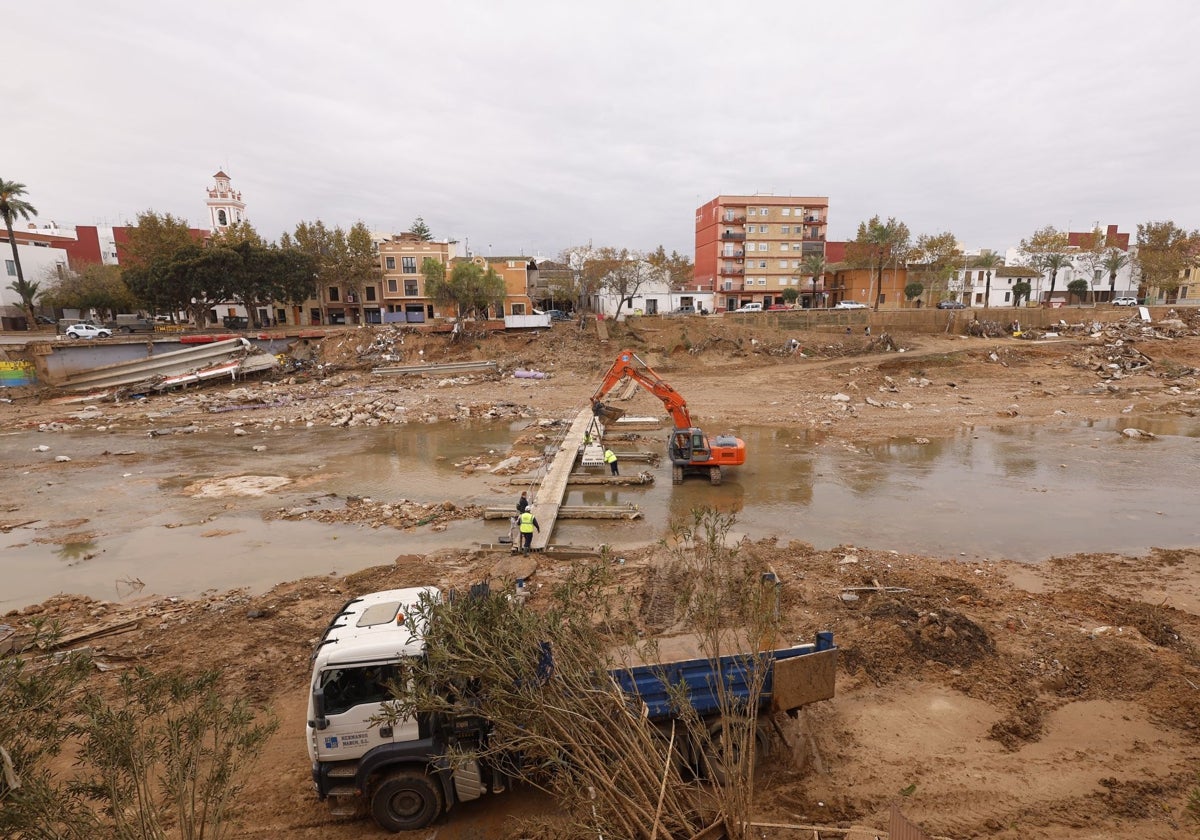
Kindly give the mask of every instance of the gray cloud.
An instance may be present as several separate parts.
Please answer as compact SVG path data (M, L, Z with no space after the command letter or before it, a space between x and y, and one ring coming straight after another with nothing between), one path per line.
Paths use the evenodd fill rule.
M965 246L1003 248L1045 224L1075 228L1169 218L1186 227L1200 227L1200 182L1190 156L1199 118L1191 106L1200 60L1191 43L1200 17L1191 5L1169 2L854 3L826 9L797 4L462 2L447 4L282 2L178 4L71 0L56 4L52 22L37 4L9 8L3 177L25 182L45 221L122 223L148 207L202 222L204 189L218 167L232 174L258 230L271 238L305 218L402 231L420 214L438 235L467 239L478 251L555 253L582 241L691 252L694 208L718 193L767 192L831 197L831 237L846 238L870 215L897 216L916 233L951 230Z

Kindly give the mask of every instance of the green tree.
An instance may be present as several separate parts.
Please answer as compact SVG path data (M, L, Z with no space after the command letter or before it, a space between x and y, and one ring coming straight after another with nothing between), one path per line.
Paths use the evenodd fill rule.
M97 263L85 263L79 271L67 271L42 295L43 301L56 308L66 308L97 311L102 319L106 319L120 312L125 312L138 308L138 299L125 282L123 269L116 265Z
M430 229L425 222L422 217L418 216L410 227L408 232L415 235L421 241L429 241L433 238Z
M1110 300L1115 299L1115 286L1118 273L1130 262L1129 254L1117 247L1113 246L1107 248L1100 266L1108 273L1109 281Z
M824 255L812 254L803 258L798 273L802 276L810 277L811 287L811 305L814 309L817 305L817 283L824 275L828 268Z
M694 280L694 266L690 257L673 251L667 256L664 246L660 245L656 249L645 256L646 261L654 268L660 272L673 290L678 290Z
M1195 264L1200 253L1200 233L1187 231L1175 225L1173 221L1142 223L1138 225L1136 265L1143 283L1159 291L1169 303L1175 301L1182 280L1181 271Z
M193 290L178 287L179 274L175 263L185 255L191 255L199 250L200 241L184 220L173 217L170 213L161 214L148 210L138 214L136 224L129 227L129 238L123 249L123 277L126 284L143 306L155 312L199 311L202 300L192 303ZM214 302L221 298L213 297Z
M430 265L430 274L426 274L426 294L436 302L454 306L457 318L462 319L471 314L486 316L489 307L502 307L506 292L503 278L492 269L469 261L463 261L454 266L447 280L443 268L441 280L436 277L437 271ZM438 261L426 259L426 263Z
M1070 295L1074 296L1079 304L1083 302L1087 295L1090 285L1088 281L1080 278L1071 281L1067 284L1067 288Z
M258 754L277 727L277 718L254 708L244 699L227 699L219 689L219 672L157 675L141 668L120 677L120 702L113 704L89 692L82 701L82 720L75 727L85 772L81 788L100 804L106 829L96 835L141 840L176 837L186 840L218 840L232 835L236 804Z
M1004 259L992 250L983 249L973 262L974 268L985 270L985 284L984 309L990 308L990 293L993 271L1004 264Z
M957 238L950 232L919 236L910 256L910 261L916 264L916 273L930 293L940 298L942 292L949 289L950 281L955 275L961 262L961 251L957 243Z
M1020 280L1013 284L1013 306L1018 307L1022 299L1028 300L1032 290L1031 284L1025 280Z
M37 208L21 197L26 195L24 184L0 178L0 217L4 218L4 225L8 232L8 244L12 249L13 268L17 268L17 281L10 288L19 295L22 303L29 312L29 321L31 325L37 323L32 302L36 296L36 283L31 287L25 280L25 275L20 266L20 255L17 251L17 235L13 233L12 224L18 218L29 218L37 215Z
M874 310L878 310L880 292L884 268L890 264L894 266L906 258L910 240L910 233L906 225L891 217L884 223L878 215L865 222L860 223L855 240L847 243L846 260L852 267L867 269L870 273L868 296Z
M913 281L908 283L905 287L904 292L906 298L910 303L921 296L924 292L924 288L923 284L917 281Z
M1067 232L1059 232L1054 226L1047 226L1038 230L1029 238L1021 241L1020 250L1029 256L1032 264L1041 270L1049 273L1050 285L1048 299L1052 299L1056 286L1058 272L1063 268L1071 265L1072 261L1068 252L1069 236Z
M0 836L33 840L88 837L92 809L61 783L51 768L67 740L70 729L67 701L86 680L93 668L91 657L80 650L57 656L35 658L28 653L52 647L62 634L50 624L35 622L27 648L0 654L0 707L6 711L0 717L0 793Z
M785 288L781 291L781 295L785 301L790 306L794 306L799 297L799 289L790 286Z
M349 296L353 296L360 314L360 320L366 320L363 316L365 288L381 280L382 272L376 246L369 230L363 222L358 221L350 229L346 238L346 261L342 273L343 284Z
M21 197L28 193L24 184L0 178L0 215L3 219L6 228L14 263L17 279L8 287L18 294L28 315L30 328L37 324L33 304L38 292L39 284L26 282L20 261L18 247L14 232L13 223L19 217L27 220L38 213L36 208Z

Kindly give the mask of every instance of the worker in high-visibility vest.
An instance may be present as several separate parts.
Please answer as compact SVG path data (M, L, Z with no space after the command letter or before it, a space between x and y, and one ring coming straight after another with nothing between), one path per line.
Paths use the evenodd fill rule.
M619 475L618 464L618 460L616 454L610 449L606 449L604 453L604 462L610 466L611 471L611 475L615 476Z
M532 539L535 528L540 534L540 526L531 509L527 509L518 516L518 526L521 542L521 553L530 553Z

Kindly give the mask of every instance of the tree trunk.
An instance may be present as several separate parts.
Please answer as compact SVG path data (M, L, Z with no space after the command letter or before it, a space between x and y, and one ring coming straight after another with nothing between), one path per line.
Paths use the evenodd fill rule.
M8 236L13 256L17 279L17 283L19 287L24 288L24 284L23 273L21 265L11 217L6 217L5 220ZM29 328L31 329L35 326L35 317L30 323ZM33 311L30 307L30 315Z

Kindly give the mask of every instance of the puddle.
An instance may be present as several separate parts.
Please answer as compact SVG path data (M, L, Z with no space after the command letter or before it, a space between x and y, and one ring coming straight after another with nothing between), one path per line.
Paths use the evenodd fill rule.
M514 503L520 489L501 476L465 477L455 464L470 455L502 460L523 424L436 424L370 429L289 429L277 432L171 436L24 433L0 436L7 495L21 505L0 522L40 521L0 533L0 612L66 591L115 600L134 594L193 594L242 586L260 590L280 581L389 563L398 555L495 540L508 530L505 522L456 521L443 532L263 520L263 512L322 503L331 494L479 505ZM626 547L656 542L696 507L711 506L737 514L737 532L807 542L824 549L844 543L914 553L1037 561L1053 555L1092 551L1143 552L1150 547L1200 546L1200 529L1190 505L1200 463L1200 420L1133 416L1049 431L1031 427L970 431L924 444L912 438L863 447L788 429L742 428L750 459L716 488L700 478L672 487L668 467L623 462L622 472L650 470L656 483L643 487L576 487L567 494L566 504L638 504L645 516L634 522L560 521L555 542ZM613 449L658 450L666 432L647 432L643 441ZM1128 440L1119 431L1132 425L1160 436L1152 441ZM54 463L58 454L70 455L70 463Z

